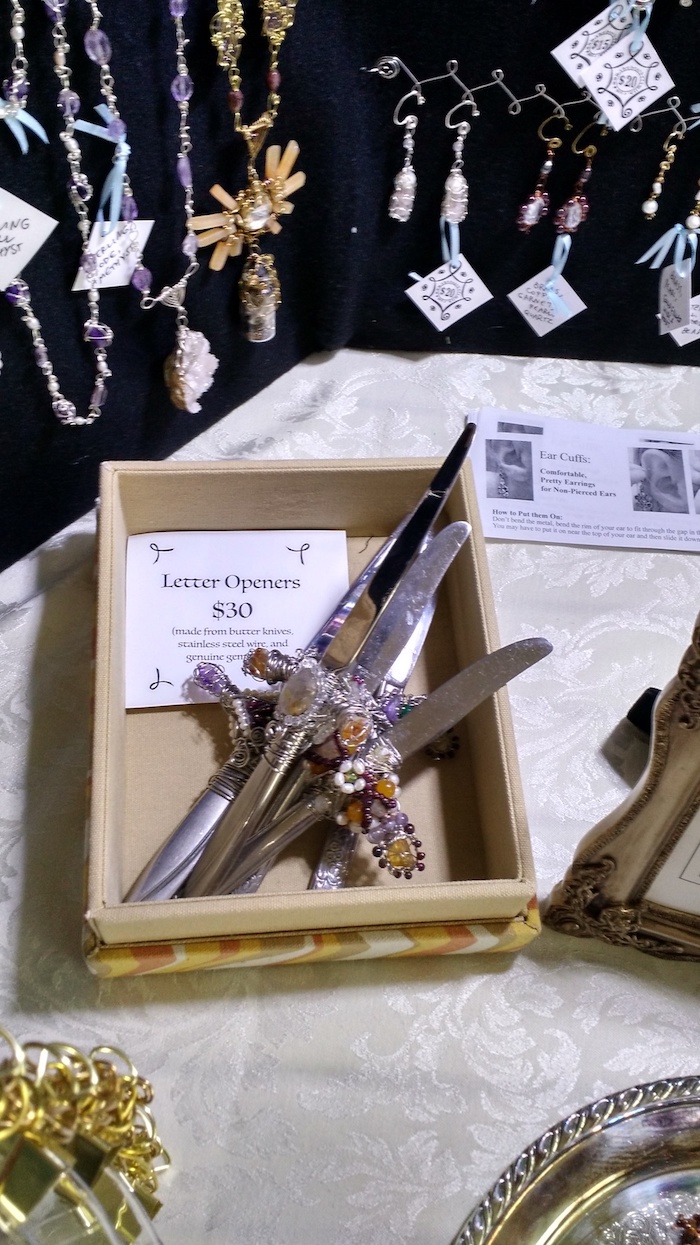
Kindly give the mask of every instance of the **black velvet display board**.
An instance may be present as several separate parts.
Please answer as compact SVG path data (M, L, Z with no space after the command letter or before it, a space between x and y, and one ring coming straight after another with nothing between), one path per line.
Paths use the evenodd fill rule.
M527 237L514 227L518 206L534 187L543 152L536 130L549 111L545 100L526 104L518 117L508 115L506 98L496 86L478 95L480 109L465 147L465 170L470 183L470 214L461 229L463 250L495 298L440 335L404 295L411 270L425 274L440 264L439 208L454 137L444 127L444 114L460 97L452 82L427 88L416 137L417 200L409 223L390 221L386 211L394 175L402 163L402 131L391 123L394 106L410 85L403 76L390 82L360 71L383 55L399 55L419 78L436 75L453 56L463 80L473 88L501 67L514 94L527 95L542 81L557 99L572 100L579 92L549 52L603 5L587 0L298 0L297 17L281 52L282 102L272 141L298 140L308 185L294 196L295 210L271 244L283 289L277 336L270 344L249 344L240 334L237 299L241 260L230 260L222 274L203 268L191 282L188 303L191 328L204 332L222 363L195 417L173 409L162 381L162 364L174 346L174 314L165 308L143 313L133 288L102 293L102 317L115 329L108 403L92 427L63 427L56 421L18 311L0 298L0 567L10 563L93 505L101 459L163 458L313 351L347 346L412 351L444 350L671 363L700 363L698 344L682 349L658 334L655 318L658 276L633 263L659 234L689 213L700 173L700 130L682 142L653 224L641 215L673 117L649 117L639 134L626 130L601 141L589 188L590 217L575 239L565 275L589 309L539 340L506 299L507 292L548 265L555 235L549 218ZM74 214L66 193L67 167L60 139L49 20L39 0L26 0L26 48L32 86L29 108L50 134L48 147L31 136L29 154L22 156L7 126L0 125L0 185L59 220L59 226L24 272L62 390L84 412L92 385L92 353L82 341L86 296L70 292L81 252ZM182 274L182 191L176 179L177 113L169 88L174 72L174 29L166 0L103 0L103 27L112 42L116 93L132 149L129 172L142 217L157 219L145 256L157 288ZM245 152L227 107L227 82L208 39L215 0L191 0L184 24L191 41L186 53L195 85L191 114L196 212L218 211L207 190L216 181L234 193L244 184ZM700 2L687 9L674 0L657 0L649 31L685 105L700 97L697 69L700 40ZM70 0L68 16L73 82L83 101L81 117L97 121L98 71L82 50L90 12L83 0ZM266 55L256 3L248 3L243 59L244 116L255 117L264 105ZM565 146L549 181L553 210L570 194L582 161ZM111 165L109 145L82 135L84 168L97 188ZM9 10L4 5L0 41L1 77L10 69ZM572 109L573 135L593 116L588 105Z

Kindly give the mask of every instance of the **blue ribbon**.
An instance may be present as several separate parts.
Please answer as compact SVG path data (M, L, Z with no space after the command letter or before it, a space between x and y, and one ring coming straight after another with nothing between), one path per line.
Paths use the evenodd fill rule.
M455 271L459 268L460 240L459 226L449 222L441 215L440 220L441 246L443 263L449 263L450 273Z
M608 15L611 22L623 17L631 23L632 33L629 49L632 56L636 56L643 46L643 38L648 27L651 15L651 3L643 17L640 10L636 5L635 0L622 0L611 7Z
M555 288L556 280L562 273L569 256L572 241L571 234L562 234L557 237L553 250L551 263L552 271L545 284L545 290L555 312L569 318L569 309L564 300L560 297Z
M632 9L632 26L633 32L629 47L630 54L635 57L643 46L643 42L644 36L648 27L651 15L651 6L642 18L639 8Z
M697 232L688 230L682 223L678 223L667 231L635 263L644 263L650 260L650 268L655 269L660 268L673 246L674 250L673 262L680 277L684 275L683 263L687 244L690 252L690 272L694 269L697 257Z
M23 126L36 134L44 143L48 143L48 137L42 125L24 109L13 114L2 117L18 143L22 153L26 154L28 150L28 140Z
M112 162L113 166L102 187L96 219L99 223L104 223L104 208L109 200L109 228L103 228L103 235L112 232L119 222L126 168L131 149L125 138L115 139L107 132L107 126L114 118L106 104L99 104L94 110L107 122L104 127L82 120L75 122L75 128L83 132L115 143L115 151Z

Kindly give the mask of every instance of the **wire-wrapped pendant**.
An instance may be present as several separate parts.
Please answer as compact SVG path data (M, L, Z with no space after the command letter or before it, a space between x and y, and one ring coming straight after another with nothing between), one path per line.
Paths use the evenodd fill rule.
M388 213L390 218L402 222L407 221L410 217L415 201L417 181L415 170L412 165L401 167L394 180L394 186L390 199Z
M457 225L465 220L468 210L468 183L462 172L458 169L453 168L448 175L445 183L440 215L449 223Z

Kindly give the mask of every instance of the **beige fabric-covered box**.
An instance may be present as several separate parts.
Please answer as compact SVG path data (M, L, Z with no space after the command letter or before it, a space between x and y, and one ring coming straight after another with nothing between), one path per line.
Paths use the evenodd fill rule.
M516 949L539 931L532 863L506 691L490 699L457 727L462 743L456 758L437 764L416 757L404 768L402 804L416 826L426 853L426 872L410 881L397 880L376 868L368 851L357 856L351 886L337 893L306 890L324 830L309 833L285 850L257 894L125 905L120 898L202 791L210 774L226 759L228 738L225 716L216 704L126 711L124 707L125 560L128 535L150 531L282 528L341 528L347 531L351 575L357 571L419 498L439 464L431 459L345 462L105 463L102 470L100 522L93 765L89 829L85 950L91 970L106 976L329 958L357 958ZM410 684L414 692L428 691L499 643L484 547L468 465L445 507L445 521L468 519L474 531L450 570L424 652Z

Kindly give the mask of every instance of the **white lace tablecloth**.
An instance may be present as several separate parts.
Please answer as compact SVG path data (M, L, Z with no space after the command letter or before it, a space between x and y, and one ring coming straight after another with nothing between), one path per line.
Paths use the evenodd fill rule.
M466 1214L515 1155L547 1126L596 1096L640 1081L700 1072L697 1038L698 967L662 962L636 952L563 937L548 930L519 956L360 962L194 973L172 977L99 982L88 974L80 955L84 788L88 759L94 516L88 516L0 577L0 1020L21 1038L62 1039L86 1048L108 1040L124 1048L155 1085L158 1127L174 1161L158 1223L165 1245L448 1245ZM552 657L512 686L511 701L542 897L562 874L581 835L626 794L629 781L609 736L642 689L672 676L700 605L700 558L692 555L491 542L489 555L502 640L543 633L556 646ZM597 424L698 430L699 371L681 366L669 368L455 355L407 356L345 352L311 358L179 452L177 458L261 457L274 458L444 455L468 410L491 404Z

